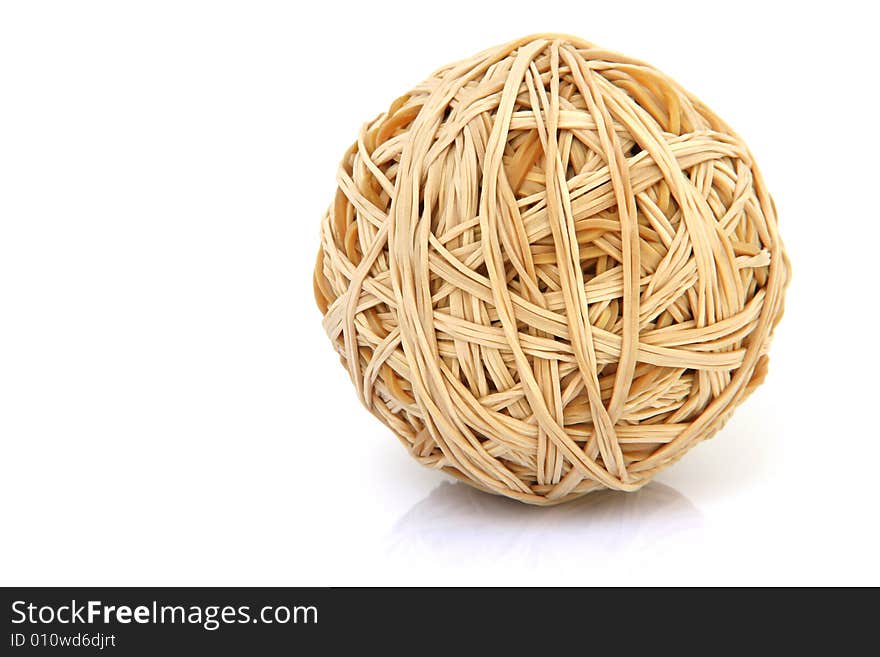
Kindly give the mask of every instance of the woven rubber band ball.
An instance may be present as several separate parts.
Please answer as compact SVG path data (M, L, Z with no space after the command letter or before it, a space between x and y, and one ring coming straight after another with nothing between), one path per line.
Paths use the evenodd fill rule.
M365 406L395 434L417 460L484 490L534 504L555 504L598 489L636 490L694 445L719 430L735 408L764 380L771 334L780 317L790 267L777 231L775 207L746 145L720 118L668 77L648 65L567 36L541 35L515 41L441 68L365 126L340 163L336 196L323 218L314 285L325 328Z

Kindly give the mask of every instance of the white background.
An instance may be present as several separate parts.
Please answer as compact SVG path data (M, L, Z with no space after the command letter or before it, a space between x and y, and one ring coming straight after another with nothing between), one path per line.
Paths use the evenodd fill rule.
M440 3L7 2L0 5L0 585L663 584L880 584L877 389L877 297L880 230L876 21L860 5L789 3L475 2ZM609 48L650 61L694 91L747 139L774 196L794 270L785 317L775 336L768 379L721 432L636 495L598 494L554 509L537 509L477 493L411 461L390 432L363 411L320 326L310 286L320 217L332 197L336 164L361 125L437 67L491 45L537 31L569 31Z

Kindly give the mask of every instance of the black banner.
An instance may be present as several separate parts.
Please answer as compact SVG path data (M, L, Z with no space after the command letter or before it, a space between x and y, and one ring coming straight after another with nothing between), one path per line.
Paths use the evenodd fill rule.
M554 654L564 646L635 650L679 650L712 635L712 644L723 643L726 649L766 647L772 638L789 640L809 629L812 648L820 647L823 632L838 647L870 626L873 606L846 605L847 594L785 591L660 589L360 589L281 588L0 588L4 633L0 642L0 655L68 654L123 655L193 654L342 654L355 648L420 653L474 654L477 650L498 655L503 647Z

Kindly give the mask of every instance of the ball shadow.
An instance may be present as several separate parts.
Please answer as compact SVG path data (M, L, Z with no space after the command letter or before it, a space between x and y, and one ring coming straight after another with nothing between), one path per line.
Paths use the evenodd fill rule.
M444 482L408 511L393 527L386 544L391 557L440 560L475 565L493 562L501 556L525 562L582 560L586 556L619 556L645 550L655 552L680 534L700 529L703 524L702 515L686 497L669 486L654 481L635 493L601 491L555 507L538 508L478 491L464 484Z

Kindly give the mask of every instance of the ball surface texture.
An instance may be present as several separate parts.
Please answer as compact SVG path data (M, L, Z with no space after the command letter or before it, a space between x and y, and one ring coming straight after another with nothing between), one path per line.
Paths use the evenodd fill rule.
M393 431L415 458L484 490L535 504L553 504L602 488L635 491L698 442L714 434L765 376L770 336L781 315L790 268L778 232L774 205L746 145L724 122L670 78L650 66L569 36L538 35L511 42L442 68L366 125L340 165L336 195L323 219L314 286L325 327L364 405Z

